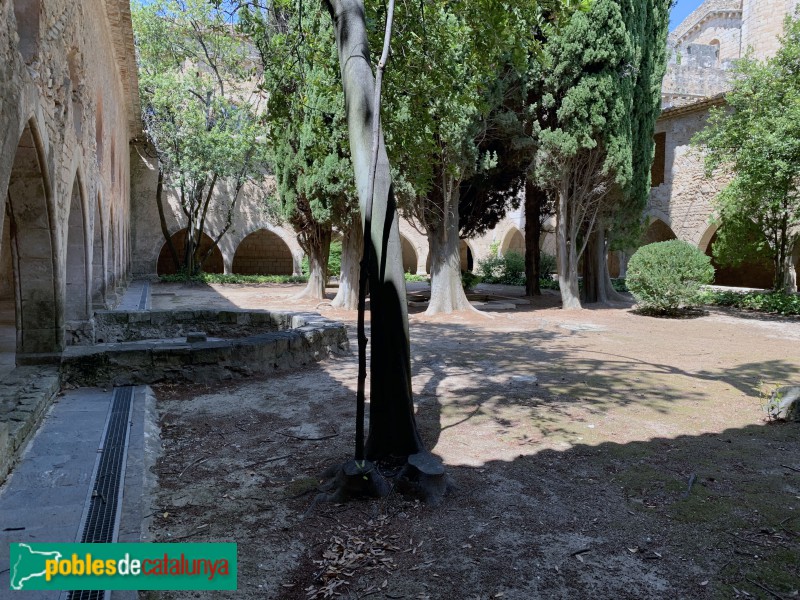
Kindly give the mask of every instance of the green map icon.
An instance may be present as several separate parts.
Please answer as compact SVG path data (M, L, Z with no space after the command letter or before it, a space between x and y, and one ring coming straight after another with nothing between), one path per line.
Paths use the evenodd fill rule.
M40 577L44 579L46 570L45 565L47 560L59 560L62 556L60 552L54 551L47 552L34 550L27 544L21 543L16 545L16 549L12 546L10 577L10 586L12 590L24 590L26 582Z

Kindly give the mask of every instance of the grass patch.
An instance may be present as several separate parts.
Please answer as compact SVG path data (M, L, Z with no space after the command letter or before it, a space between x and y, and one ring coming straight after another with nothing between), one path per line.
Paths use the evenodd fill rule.
M741 597L741 591L747 591L750 596L756 598L772 598L766 594L763 588L757 586L754 582L765 585L774 592L790 597L797 593L800 576L800 553L792 549L782 548L775 550L765 550L764 546L753 545L744 542L745 551L755 555L746 566L741 564L731 565L726 565L720 573L723 582L718 597L723 598ZM740 594L734 593L734 587L739 590Z
M166 275L160 276L160 281L167 283L196 283L237 284L260 284L269 283L278 284L305 283L309 280L307 276L282 275L247 275L229 274L201 273L194 275L189 275L185 273L180 273L172 275Z

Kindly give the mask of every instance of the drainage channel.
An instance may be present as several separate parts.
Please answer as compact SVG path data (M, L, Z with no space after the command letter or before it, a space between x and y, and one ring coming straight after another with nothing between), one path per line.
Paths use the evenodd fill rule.
M111 411L104 436L101 456L95 472L89 506L84 516L81 543L111 543L116 541L119 528L120 510L124 480L133 393L134 386L114 388ZM67 595L68 600L99 600L107 598L108 591L72 591Z
M143 283L142 290L138 306L138 310L147 310L148 308L147 303L149 291L149 281L145 280Z

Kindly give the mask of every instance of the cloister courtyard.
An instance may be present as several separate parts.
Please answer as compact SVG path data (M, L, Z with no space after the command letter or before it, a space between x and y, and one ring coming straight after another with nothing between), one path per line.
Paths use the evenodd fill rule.
M428 317L412 306L410 318L413 386L417 419L426 445L443 460L454 489L435 507L394 492L385 498L340 504L315 501L322 473L351 456L355 416L356 357L354 353L265 377L234 379L222 384L162 384L153 387L155 415L162 437L149 456L155 475L145 526L155 541L236 541L239 545L239 590L230 597L261 598L367 598L677 598L794 597L800 586L800 441L795 423L767 422L764 405L772 388L795 381L800 364L800 320L716 308L682 320L643 316L627 305L574 312L560 310L556 291L528 302L520 288L482 285L477 290L518 300L515 310ZM301 286L168 284L151 285L152 309L209 307L317 310L326 317L345 322L354 349L355 312L335 310L323 303L291 299ZM204 597L201 593L162 592L152 598Z

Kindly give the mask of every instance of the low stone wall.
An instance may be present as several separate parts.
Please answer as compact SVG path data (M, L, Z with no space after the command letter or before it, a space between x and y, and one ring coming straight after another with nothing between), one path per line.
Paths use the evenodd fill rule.
M287 330L297 327L297 319L321 319L316 313L291 313L271 311L231 310L157 310L155 311L96 311L94 319L94 343L101 344L185 337L189 332L202 331L213 337L242 337L270 332Z
M91 346L71 346L62 355L61 371L65 382L82 386L105 385L139 385L169 381L204 382L217 381L256 374L267 374L283 368L297 366L338 354L349 353L349 344L345 326L312 313L292 313L261 311L120 311L101 314L96 330L107 336L125 341L118 343L101 343ZM209 341L191 343L178 336L199 330L210 335Z
M15 464L27 440L33 433L59 390L59 376L57 367L29 367L17 368L4 378L0 391L0 484L4 481L11 469Z

